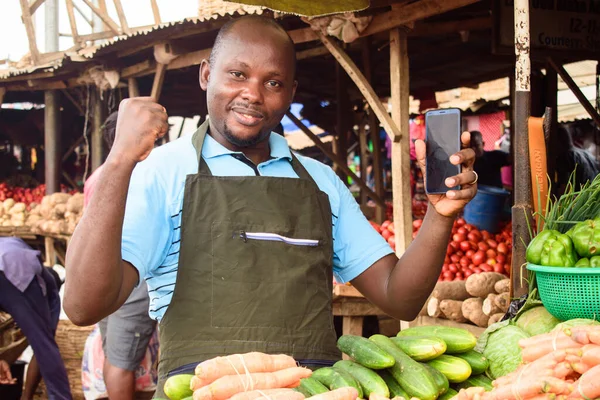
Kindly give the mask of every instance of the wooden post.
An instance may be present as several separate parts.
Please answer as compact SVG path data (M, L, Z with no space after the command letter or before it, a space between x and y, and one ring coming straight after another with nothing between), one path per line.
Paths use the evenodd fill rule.
M121 29L125 34L129 34L130 32L124 11L122 5L121 0L113 0L117 13L121 27Z
M60 115L59 92L56 90L48 90L44 92L45 105L44 112L44 146L45 172L46 194L51 194L60 191L60 155L61 151L60 134Z
M5 87L0 87L0 107L3 103L3 102L5 95L7 91Z
M348 113L349 109L348 104L348 97L345 73L338 63L335 64L336 72L336 101L337 105L336 112L337 122L336 120L337 140L336 153L339 159L345 163L347 163L347 156L348 142L347 138L348 128L348 121L349 117ZM345 178L343 171L338 170L338 174L343 181Z
M20 0L20 3L22 11L22 20L25 26L29 47L30 52L33 64L37 64L39 60L40 54L37 46L35 33L35 29L32 21L32 17L30 11L28 0Z
M165 75L167 68L166 64L157 63L156 70L151 93L151 97L158 103L160 96L161 93Z
M531 73L530 52L529 5L529 0L514 0L515 26L515 51L517 57L515 71L515 96L514 113L515 117L514 142L514 167L515 171L514 192L515 200L512 210L513 234L513 244L511 272L511 297L519 297L527 293L527 284L522 278L521 268L525 261L525 255L526 247L530 240L528 228L528 223L532 222L532 198L531 175L529 159L528 120L530 116L530 77Z
M131 77L133 78L128 78L128 90L129 96L130 98L135 97L139 97L139 90L136 78Z
M92 90L93 95L92 110L92 122L91 145L91 171L95 171L103 162L103 143L102 126L104 122L103 106L100 94L98 91L100 89Z
M73 0L66 0L66 5L69 22L72 34L74 44L79 44L79 37L77 28L76 21L73 4Z
M557 103L558 81L558 77L556 71L551 66L547 65L546 70L546 86L545 90L546 110L551 109L551 115L544 116L551 121L550 126L555 128L557 121ZM551 128L550 135L546 139L547 144L546 148L547 156L547 173L553 183L554 181L555 172L556 166L556 133Z
M30 8L30 14L33 15L38 8L43 4L45 0L36 0L30 5L29 10Z
M379 123L372 109L370 109L368 118L369 132L373 147L372 155L375 186L375 192L380 197L385 200L385 193L383 181L383 168L381 146L381 141L379 135ZM370 84L372 81L372 70L371 65L370 38L362 38L362 55L364 74ZM378 206L377 205L375 218L377 223L381 224L386 219L386 207Z
M368 170L367 172L369 153L367 135L365 124L366 123L361 121L359 128L358 134L360 154L360 176L366 183L368 179ZM360 195L360 202L363 206L367 204L368 197L366 191L361 190Z
M600 116L594 108L590 102L581 91L577 85L562 65L560 65L551 58L549 58L548 62L552 67L561 77L566 84L576 97L580 103L583 107L588 113L597 126L600 129Z
M412 240L412 207L410 182L409 107L409 64L406 33L400 28L395 28L390 31L390 68L392 117L396 125L400 127L401 136L394 138L392 145L392 179L396 249L397 255L402 255Z

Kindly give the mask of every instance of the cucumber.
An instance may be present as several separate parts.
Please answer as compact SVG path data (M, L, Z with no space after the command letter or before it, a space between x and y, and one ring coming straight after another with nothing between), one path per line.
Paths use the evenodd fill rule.
M397 397L401 397L407 400L411 398L391 374L388 370L379 370L378 373L386 383L389 389L390 393L390 397L394 398Z
M343 352L352 358L358 363L370 369L385 369L393 366L395 362L394 358L374 343L366 338L360 336L350 335L342 335L338 340L337 347Z
M443 355L427 363L429 365L445 375L449 382L454 383L459 383L464 381L471 376L472 370L468 362L458 357L447 355Z
M191 380L194 375L190 374L177 374L169 377L165 382L163 390L167 397L171 400L181 400L194 394L190 387Z
M458 392L455 390L451 388L449 388L444 394L439 397L438 396L438 400L449 400L453 398L458 395Z
M463 359L469 363L471 367L472 371L472 375L478 375L483 373L489 368L489 363L487 359L480 353L473 350L468 351L468 352L460 354L456 354L455 356Z
M322 384L332 390L344 387L354 387L359 392L359 398L362 398L363 394L362 388L358 381L349 373L347 371L330 367L324 367L326 368L321 368L313 372L311 378L318 380Z
M457 390L464 389L471 387L483 387L487 391L491 391L493 388L492 380L483 374L478 374L480 375L475 375L470 377L463 382L456 385L455 386Z
M309 377L300 380L300 386L299 386L301 393L307 392L310 396L314 396L320 394L328 392L330 390L326 386L316 379Z
M415 397L424 400L432 400L436 399L439 393L439 389L431 375L424 366L411 358L396 346L391 339L383 335L376 334L369 338L376 343L395 358L396 364L388 370L400 385L411 397Z
M354 377L362 387L364 396L369 397L373 393L381 395L389 398L389 390L383 379L374 371L352 361L343 360L335 363L334 365L334 369L344 370Z
M439 371L432 367L427 364L423 363L422 365L427 369L433 378L436 384L439 389L439 393L440 395L444 393L448 390L449 386L449 382L445 375L444 375Z
M476 344L476 337L468 331L463 329L457 328L438 326L421 326L417 327L414 327L403 330L397 334L398 337L415 336L432 336L440 338L445 342L447 347L446 353L449 354L463 353L473 349Z
M431 336L404 336L400 337L395 337L390 339L404 352L416 361L429 361L445 353L447 346L443 340L439 338Z
M297 387L293 389L293 390L300 393L305 396L305 398L313 397L312 396L307 390L300 386Z

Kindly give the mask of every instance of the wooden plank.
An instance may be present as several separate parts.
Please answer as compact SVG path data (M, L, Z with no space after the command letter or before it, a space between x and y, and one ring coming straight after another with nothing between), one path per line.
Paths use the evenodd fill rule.
M156 25L161 24L161 19L159 10L158 5L156 0L150 0L153 14L154 20Z
M32 21L29 4L27 0L20 0L20 3L22 11L22 20L25 26L29 47L30 52L33 64L36 65L39 61L40 53L37 46L35 33L35 29Z
M364 122L361 122L358 133L360 156L360 174L362 179L366 182L368 178L368 174L367 170L368 164L368 160L370 153L368 147L367 135L365 124ZM366 191L361 190L360 195L360 201L361 205L366 205L368 199ZM374 172L375 175L378 172Z
M340 161L347 161L348 145L348 135L352 122L348 121L351 115L351 107L349 102L347 89L348 83L347 77L343 69L338 62L335 66L336 80L336 142L335 153ZM340 167L336 171L343 182L345 179L345 173ZM359 178L364 181L366 181L364 177Z
M0 87L0 105L4 104L3 103L4 98L7 91L8 90L4 87Z
M593 106L580 89L562 65L558 64L554 59L548 57L548 62L563 80L576 97L582 106L590 116L597 126L600 129L600 116Z
M377 307L373 305L366 299L338 299L332 303L334 316L359 316L382 315L386 314Z
M136 64L126 67L121 70L121 78L126 79L143 75L147 75L153 72L156 68L156 63L152 60L146 60Z
M87 22L90 27L93 27L93 20L89 18L88 17L84 11L77 3L73 3L74 9L79 13L80 17L81 17Z
M45 0L33 0L30 4L29 8L31 16L32 15L33 15L38 8L43 4Z
M387 13L374 16L370 24L361 34L363 37L388 30L405 24L437 15L478 2L480 0L420 0L404 5L395 8L391 11Z
M403 255L412 240L412 205L410 181L410 150L409 119L410 115L409 108L409 65L406 33L400 28L390 29L390 81L392 112L392 120L400 127L401 135L400 140L392 142L392 181L396 250L397 255Z
M121 30L126 34L130 34L130 30L127 21L122 5L121 0L113 0L119 20L121 26Z
M84 42L87 41L93 41L105 39L113 38L116 36L114 32L109 30L109 31L91 33L91 34L80 35L79 37L80 41Z
M162 89L167 68L166 64L157 63L157 66L151 93L151 97L157 102L159 101Z
M203 60L209 58L212 48L207 48L209 49L205 49L184 54L180 55L171 62L169 64L167 69L170 70L175 69L179 69L195 65L200 65Z
M408 322L409 327L424 326L442 326L459 328L464 329L472 333L477 337L481 335L486 329L471 324L461 323L455 322L450 320L439 318L434 318L427 316L419 316L415 320Z
M286 114L297 126L300 129L314 142L317 147L335 163L350 177L355 181L360 188L368 192L370 197L378 204L383 205L385 204L382 199L369 188L362 179L356 176L348 167L345 161L345 157L342 159L328 149L322 141L311 131L295 117L289 110Z
M355 287L347 285L337 284L333 286L333 295L334 299L336 299L340 297L363 298L365 297L355 288Z
M372 154L375 185L375 192L380 198L385 199L385 195L383 181L383 168L381 146L381 141L379 135L379 123L372 109L370 108L368 118L369 130L369 134L372 142L373 150ZM372 82L372 57L370 49L371 38L363 38L361 43L362 49L362 59L365 78L370 82ZM378 205L376 208L375 219L377 223L381 224L386 219L386 207Z
M345 316L342 320L342 331L343 335L349 335L362 336L363 330L364 317L360 316ZM344 353L342 359L348 360L352 358Z
M80 40L77 28L76 21L73 4L73 0L66 0L66 5L69 22L72 35L73 39L73 42L77 44Z
M139 97L139 90L137 82L138 81L134 78L128 78L128 90L129 96L130 98L135 97Z
M305 50L299 51L296 54L296 58L297 60L301 60L316 57L318 57L329 54L329 51L323 46L319 46L317 47Z
M108 27L111 30L117 35L121 34L119 33L120 29L116 22L112 20L108 14L103 12L100 8L96 7L90 0L82 0Z
M389 136L395 141L399 141L401 133L398 128L379 99L377 95L365 77L348 55L329 37L321 34L319 34L320 39L352 79L367 101L375 113Z
M408 37L421 37L438 36L465 31L491 30L493 22L491 17L480 17L478 18L443 22L427 23L416 23L414 28L408 32Z
M288 34L294 43L297 44L313 41L319 40L319 37L316 31L309 27L305 28L302 28L294 30L288 32Z

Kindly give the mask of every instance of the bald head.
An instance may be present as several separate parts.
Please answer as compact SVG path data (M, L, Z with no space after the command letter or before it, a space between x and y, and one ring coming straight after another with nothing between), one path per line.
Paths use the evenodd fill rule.
M295 77L296 63L296 56L294 43L283 27L277 23L274 19L258 15L250 15L230 20L220 28L209 57L210 64L214 64L226 46L228 39L240 40L244 40L244 34L250 30L255 31L258 29L264 32L274 38L280 39L282 48L286 50L292 58L293 71Z

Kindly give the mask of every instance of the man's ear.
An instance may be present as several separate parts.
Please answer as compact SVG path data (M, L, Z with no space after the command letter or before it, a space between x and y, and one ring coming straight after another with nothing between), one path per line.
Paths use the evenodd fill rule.
M298 82L299 81L295 80L293 81L292 94L291 102L293 102L294 97L295 99L295 94L298 86Z
M206 91L210 75L210 66L209 62L205 59L203 59L200 66L199 75L199 80L200 86L202 90Z

